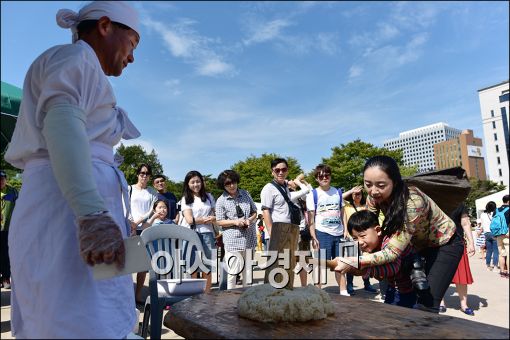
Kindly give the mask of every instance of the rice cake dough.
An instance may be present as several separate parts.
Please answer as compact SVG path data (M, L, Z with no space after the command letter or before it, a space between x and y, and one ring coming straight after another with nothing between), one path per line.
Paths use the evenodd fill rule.
M268 284L252 286L244 292L240 297L238 301L238 312L241 317L263 322L296 321L304 321L324 319L329 315L334 314L334 307L331 301L329 294L311 284L305 287L294 288L294 290L282 289L277 289Z

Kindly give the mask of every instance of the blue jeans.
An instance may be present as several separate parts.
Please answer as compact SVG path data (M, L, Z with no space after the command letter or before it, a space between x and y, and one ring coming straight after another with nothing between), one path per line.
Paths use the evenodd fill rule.
M216 261L216 259L212 259L212 249L216 249L214 233L210 232L205 232L207 233L197 233L201 241L203 247L204 253L202 254L203 258L205 258L209 259L213 261ZM192 248L191 263L189 264L193 264L195 261L195 254L196 248L194 247ZM188 242L184 242L184 253L186 253L188 245ZM209 269L211 269L210 265L204 263L205 267Z
M326 260L330 260L334 258L339 256L339 249L342 238L341 236L333 236L327 233L316 230L316 234L320 249L325 249L325 255Z
M493 266L498 266L498 258L499 254L497 246L497 242L495 238L490 231L485 233L486 256L486 265L490 267L491 257L492 255L492 260Z

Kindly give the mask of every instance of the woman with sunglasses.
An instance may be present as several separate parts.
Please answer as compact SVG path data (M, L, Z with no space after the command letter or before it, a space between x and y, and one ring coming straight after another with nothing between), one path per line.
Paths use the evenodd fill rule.
M235 288L236 282L236 274L239 274L247 266L243 266L247 251L252 251L256 246L257 241L256 232L257 208L250 194L246 191L238 188L240 177L234 170L225 170L218 175L217 182L217 187L223 190L222 194L218 199L216 205L216 216L217 224L223 229L223 240L226 253L224 259L225 265L228 269L227 284L227 289L231 289ZM243 282L245 283L247 278L243 274Z
M184 180L183 195L181 202L181 209L184 217L183 221L183 225L189 227L197 232L202 244L204 251L203 256L211 261L216 259L212 259L213 250L216 249L215 240L214 223L216 222L215 211L215 201L212 195L206 192L205 183L203 177L200 172L192 170L187 173ZM211 271L207 273L202 272L202 278L207 279L205 291L210 293L212 281ZM190 262L195 263L194 251ZM198 277L198 273L193 273L192 277ZM210 265L204 263L204 265L210 269Z
M139 236L144 228L144 224L148 219L152 213L152 208L158 197L157 191L148 185L153 170L149 164L141 163L137 169L137 183L129 186L130 210L131 232ZM145 301L141 294L146 275L146 272L137 273L135 297L137 303L142 305Z

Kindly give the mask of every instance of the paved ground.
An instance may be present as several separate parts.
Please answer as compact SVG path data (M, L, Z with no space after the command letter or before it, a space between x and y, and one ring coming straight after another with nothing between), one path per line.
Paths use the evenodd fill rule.
M451 316L466 319L497 326L509 328L509 279L500 278L498 271L489 272L486 268L484 260L479 259L478 254L470 258L471 269L475 282L469 286L468 293L468 304L475 312L475 316L469 316L461 312L458 298L454 284L450 286L445 297L446 304L448 308L445 314ZM1 289L1 332L0 337L3 339L12 339L10 328L10 290ZM354 281L356 294L352 299L371 299L375 301L380 301L376 295L368 293L363 290L363 284L361 279L356 277ZM339 293L334 280L334 275L331 271L328 275L328 283L322 288L331 293ZM172 331L163 326L162 333L162 339L176 339L181 338ZM263 276L262 272L255 272L255 282ZM377 281L372 279L375 288L378 288ZM295 282L299 285L299 279L296 275ZM148 295L148 290L146 287L144 293ZM311 283L311 276L308 281ZM143 315L140 315L141 322Z

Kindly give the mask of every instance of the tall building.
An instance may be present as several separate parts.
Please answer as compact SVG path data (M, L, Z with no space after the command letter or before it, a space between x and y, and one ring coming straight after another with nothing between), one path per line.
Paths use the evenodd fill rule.
M482 180L486 180L486 175L484 159L482 155L482 140L473 136L473 131L468 129L463 131L458 137L450 140L438 143L433 146L436 169L444 169L459 166L465 169L466 173L469 178L473 177Z
M434 151L433 146L434 144L455 138L461 133L461 130L453 128L446 124L442 122L438 123L399 133L399 137L384 141L384 147L390 150L395 150L399 149L403 150L403 161L405 165L418 165L418 171L423 172L435 169Z
M489 179L495 182L509 186L509 160L510 156L509 125L508 115L509 109L509 81L507 81L478 90L484 134L484 142L486 153Z

